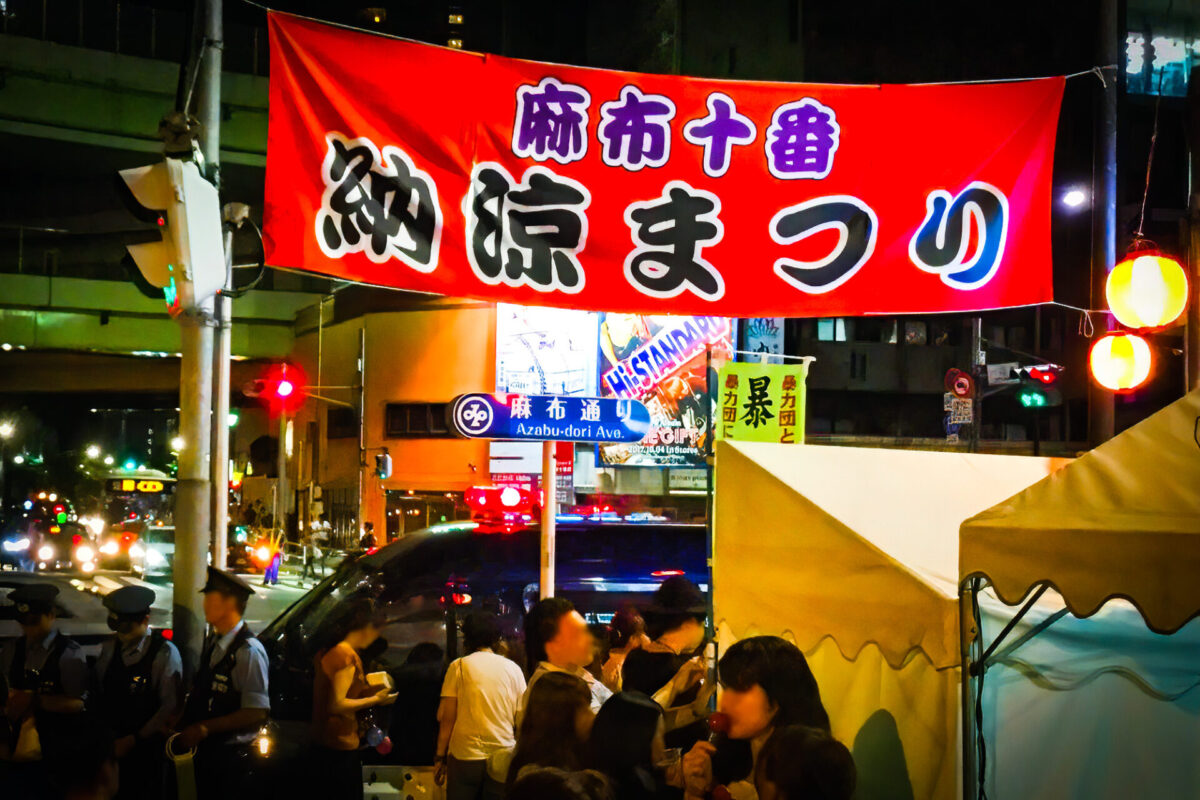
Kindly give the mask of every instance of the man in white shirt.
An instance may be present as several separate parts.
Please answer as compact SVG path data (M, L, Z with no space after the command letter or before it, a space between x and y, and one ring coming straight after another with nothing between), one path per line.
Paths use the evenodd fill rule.
M516 663L497 653L502 637L498 620L490 612L474 612L463 621L464 648L470 654L451 663L444 680L438 712L439 730L436 754L436 782L447 787L446 800L501 800L508 763L515 745L516 709L526 687L524 675Z
M594 714L613 693L584 668L595 658L595 642L585 620L575 609L571 602L562 598L547 598L540 601L527 615L525 630L529 661L538 664L530 678L518 711L518 725L523 715L530 691L540 677L550 671L562 671L575 675L586 682L592 697L591 708Z

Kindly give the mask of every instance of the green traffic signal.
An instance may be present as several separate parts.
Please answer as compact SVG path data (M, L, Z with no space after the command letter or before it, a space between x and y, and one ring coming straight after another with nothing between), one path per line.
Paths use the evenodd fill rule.
M1046 396L1042 392L1034 390L1023 390L1018 395L1019 401L1024 408L1033 408L1044 407L1048 405Z

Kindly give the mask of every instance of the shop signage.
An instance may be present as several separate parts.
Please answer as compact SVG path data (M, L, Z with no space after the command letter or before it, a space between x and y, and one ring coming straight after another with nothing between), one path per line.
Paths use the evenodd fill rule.
M740 362L728 363L721 369L718 382L720 415L715 422L717 439L800 444L804 443L807 371L811 358L801 362L789 364L767 364Z
M977 311L1051 301L1050 190L1063 77L966 85L845 85L745 82L587 69L478 54L357 32L278 12L268 12L271 58L264 238L267 264L401 289L501 302L635 313L736 317L801 317Z
M474 393L460 396L454 402L451 413L453 426L461 435L472 438L589 442L636 442L642 439L650 429L650 415L645 405L637 400L587 397L567 397L551 395L495 394Z

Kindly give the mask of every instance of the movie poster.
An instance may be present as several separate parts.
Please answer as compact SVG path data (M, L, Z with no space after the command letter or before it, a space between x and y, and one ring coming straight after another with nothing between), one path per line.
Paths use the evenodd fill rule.
M718 369L732 357L732 326L729 318L702 316L677 316L600 313L599 340L600 396L639 399L647 405L651 415L651 432L641 443L598 445L598 466L641 466L694 467L703 466L712 406L706 414L706 352L711 351L711 380L714 387Z
M496 391L500 393L595 396L597 371L597 315L591 312L545 307L532 307L501 303L497 307L497 333Z

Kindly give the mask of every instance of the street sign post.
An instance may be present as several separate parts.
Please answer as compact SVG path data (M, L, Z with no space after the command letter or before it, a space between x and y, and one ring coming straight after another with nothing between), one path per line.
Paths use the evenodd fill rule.
M557 441L596 442L639 442L648 434L650 429L650 412L642 402L630 399L542 395L473 393L459 396L452 405L450 423L459 434L469 438L504 439L542 441L542 506L539 589L541 598L553 597L555 578L556 467L555 446Z

